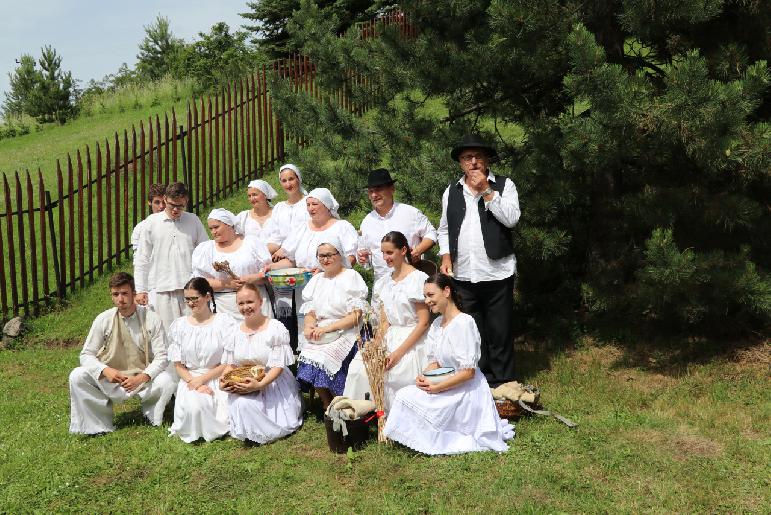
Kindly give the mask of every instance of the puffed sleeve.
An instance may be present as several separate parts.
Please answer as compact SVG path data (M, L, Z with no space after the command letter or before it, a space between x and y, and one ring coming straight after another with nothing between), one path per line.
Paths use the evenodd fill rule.
M183 325L182 316L173 321L169 328L168 335L168 343L167 356L169 363L184 362L181 344L182 342L182 331Z
M303 303L299 310L300 314L306 315L312 311L314 311L314 295L323 274L319 273L312 277L302 290L302 297Z
M358 234L355 228L347 220L340 220L335 225L339 225L338 236L342 245L345 256L355 256L358 245Z
M195 277L214 278L214 272L211 264L212 262L212 257L213 241L205 241L196 246L192 254L192 273L191 277Z
M428 277L424 272L417 270L408 275L409 281L405 284L406 294L410 302L425 302L425 297L423 291L425 282Z
M453 327L447 329L452 331L451 337L453 342L452 351L457 364L457 369L471 369L476 368L481 355L481 337L475 322L471 315L461 314Z
M279 367L288 367L295 363L295 357L290 345L290 336L288 331L284 325L277 320L273 319L270 322L270 327L271 335L269 344L270 346L270 353L266 365L268 368Z
M344 285L347 299L346 304L346 311L349 313L356 309L366 311L368 306L367 300L368 294L368 289L365 282L359 273L352 269L347 269L344 273L348 274Z
M254 237L246 237L250 241L252 258L258 269L262 270L263 267L271 262L271 255L265 243Z
M236 325L227 333L223 341L223 352L221 360L221 364L236 364L234 351L235 349L236 340L239 336L240 330Z

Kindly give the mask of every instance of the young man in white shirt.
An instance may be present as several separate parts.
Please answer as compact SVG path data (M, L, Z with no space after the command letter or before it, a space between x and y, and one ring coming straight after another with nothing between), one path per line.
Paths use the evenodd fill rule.
M381 251L381 240L388 232L399 231L406 237L411 249L411 257L414 263L435 244L437 237L435 228L420 210L412 206L394 201L395 185L396 180L392 178L389 171L384 169L376 169L369 173L367 190L373 209L363 220L360 227L360 242L357 255L360 264L371 263L376 280L392 271L386 264Z
M164 200L166 184L152 184L149 188L147 196L147 203L150 210L150 215L162 212L165 208L165 200ZM131 244L133 253L136 254L138 249L141 236L147 221L147 217L138 223L134 228L131 235ZM147 306L151 307L155 305L155 292L153 288L148 293L148 299ZM150 284L155 283L152 277L148 280Z
M438 231L441 260L440 272L453 276L458 287L464 311L474 317L482 339L481 358L478 364L492 387L514 379L513 333L513 293L516 263L512 242L511 228L519 221L520 213L517 191L512 181L504 177L497 177L489 170L489 163L497 157L496 149L477 135L467 135L451 152L452 158L459 162L464 175L446 188L442 197L442 214Z
M176 382L167 370L167 358L165 334L159 318L151 311L135 304L135 290L133 277L124 271L112 275L109 284L110 292L114 308L109 309L97 316L92 325L80 355L80 366L74 369L69 376L69 385L71 398L71 412L70 433L93 434L110 432L114 429L112 404L118 402L123 402L135 395L140 399L143 413L154 426L161 424L165 407L176 389Z
M209 239L207 233L198 217L191 213L185 212L189 196L184 184L177 182L168 185L165 192L165 211L148 216L140 241L138 250L134 256L134 269L138 294L136 300L139 305L146 305L148 301L147 292L154 287L156 294L154 310L159 315L166 331L174 320L187 312L183 291L184 284L190 279L192 272L192 253L197 245ZM149 277L154 278L154 284L149 284Z

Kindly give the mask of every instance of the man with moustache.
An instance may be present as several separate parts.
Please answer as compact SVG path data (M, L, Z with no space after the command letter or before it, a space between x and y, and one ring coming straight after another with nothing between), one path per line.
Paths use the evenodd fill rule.
M496 148L475 134L464 136L451 152L451 157L459 163L464 176L446 188L442 197L442 212L438 233L441 261L440 272L454 277L463 304L462 309L474 318L482 338L480 368L492 387L514 379L513 333L513 291L516 268L511 231L521 215L516 188L510 179L493 175L488 166L497 156Z
M363 220L360 227L361 238L357 254L360 265L371 261L376 280L388 273L392 272L385 263L381 250L381 240L388 232L398 231L405 235L410 246L412 262L416 262L435 244L437 237L435 228L420 210L412 206L394 201L395 185L396 180L392 178L389 171L385 169L376 169L369 173L367 190L373 209Z

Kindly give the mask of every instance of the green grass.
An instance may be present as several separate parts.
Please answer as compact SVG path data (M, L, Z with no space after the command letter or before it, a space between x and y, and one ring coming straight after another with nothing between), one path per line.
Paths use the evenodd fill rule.
M65 173L68 153L72 155L74 163L76 150L85 153L85 146L89 145L95 160L95 143L99 141L103 151L105 138L109 139L111 147L115 133L119 132L121 144L124 129L130 131L133 124L139 129L139 122L144 121L147 130L148 117L160 114L162 126L165 111L170 116L173 107L179 116L186 117L186 103L192 92L192 85L183 82L162 81L142 88L130 87L114 93L106 93L90 101L81 116L62 126L50 125L24 136L0 140L0 172L10 175L17 171L22 173L26 170L36 174L39 167L49 189L55 190L56 160L59 159Z
M210 443L189 445L167 435L168 421L161 429L146 425L134 401L116 408L117 431L106 436L88 437L68 435L67 373L76 365L79 348L48 348L39 344L32 349L0 353L0 400L0 451L5 456L0 466L0 512L56 511L205 512L460 512L766 512L771 509L769 493L769 439L768 346L762 351L765 361L717 359L705 364L661 370L645 364L650 361L612 346L588 344L574 348L519 349L517 356L527 379L543 388L545 404L580 423L573 431L548 418L524 419L517 424L517 436L506 454L483 453L449 457L425 457L398 446L388 447L372 443L359 452L337 456L328 451L323 426L311 415L296 434L267 446L247 447L229 438ZM108 303L102 284L90 291L94 299L89 316L57 319L78 326L82 339L85 320Z

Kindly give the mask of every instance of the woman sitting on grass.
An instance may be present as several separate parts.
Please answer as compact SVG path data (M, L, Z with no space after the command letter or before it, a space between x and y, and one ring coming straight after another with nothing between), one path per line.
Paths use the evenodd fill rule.
M263 300L257 286L247 282L237 290L237 303L244 320L240 325L234 328L224 345L223 363L227 364L224 374L238 366L259 364L265 366L265 377L261 379L247 378L242 382L232 383L220 382L221 388L228 393L230 435L237 439L263 444L291 434L302 425L302 409L298 383L288 367L294 363L294 355L289 344L289 333L281 322L266 317L259 311Z
M299 355L298 380L316 388L326 410L334 395L342 395L350 362L356 352L356 341L358 334L358 322L365 307L368 288L359 273L350 268L350 262L344 254L343 247L338 238L332 237L324 239L317 247L316 256L323 272L313 276L303 290L304 335L307 341Z
M173 363L180 378L176 393L173 424L169 431L188 443L202 439L211 441L228 433L228 417L227 394L219 389L218 379L226 366L222 364L223 343L235 325L234 319L226 314L213 312L210 308L214 295L211 285L201 276L190 280L184 287L184 299L191 311L191 315L178 318L170 325L168 337L169 342L168 353L169 361Z
M427 366L424 372L444 367L454 368L454 373L439 382L431 382L423 373L417 377L414 385L404 387L397 393L388 416L384 431L387 437L420 452L427 454L453 454L489 450L504 452L508 450L505 437L513 436L513 430L499 418L487 381L477 366L481 352L481 339L473 318L461 311L458 294L452 278L442 274L436 274L428 279L424 286L425 301L431 311L442 315L432 323L427 336Z

